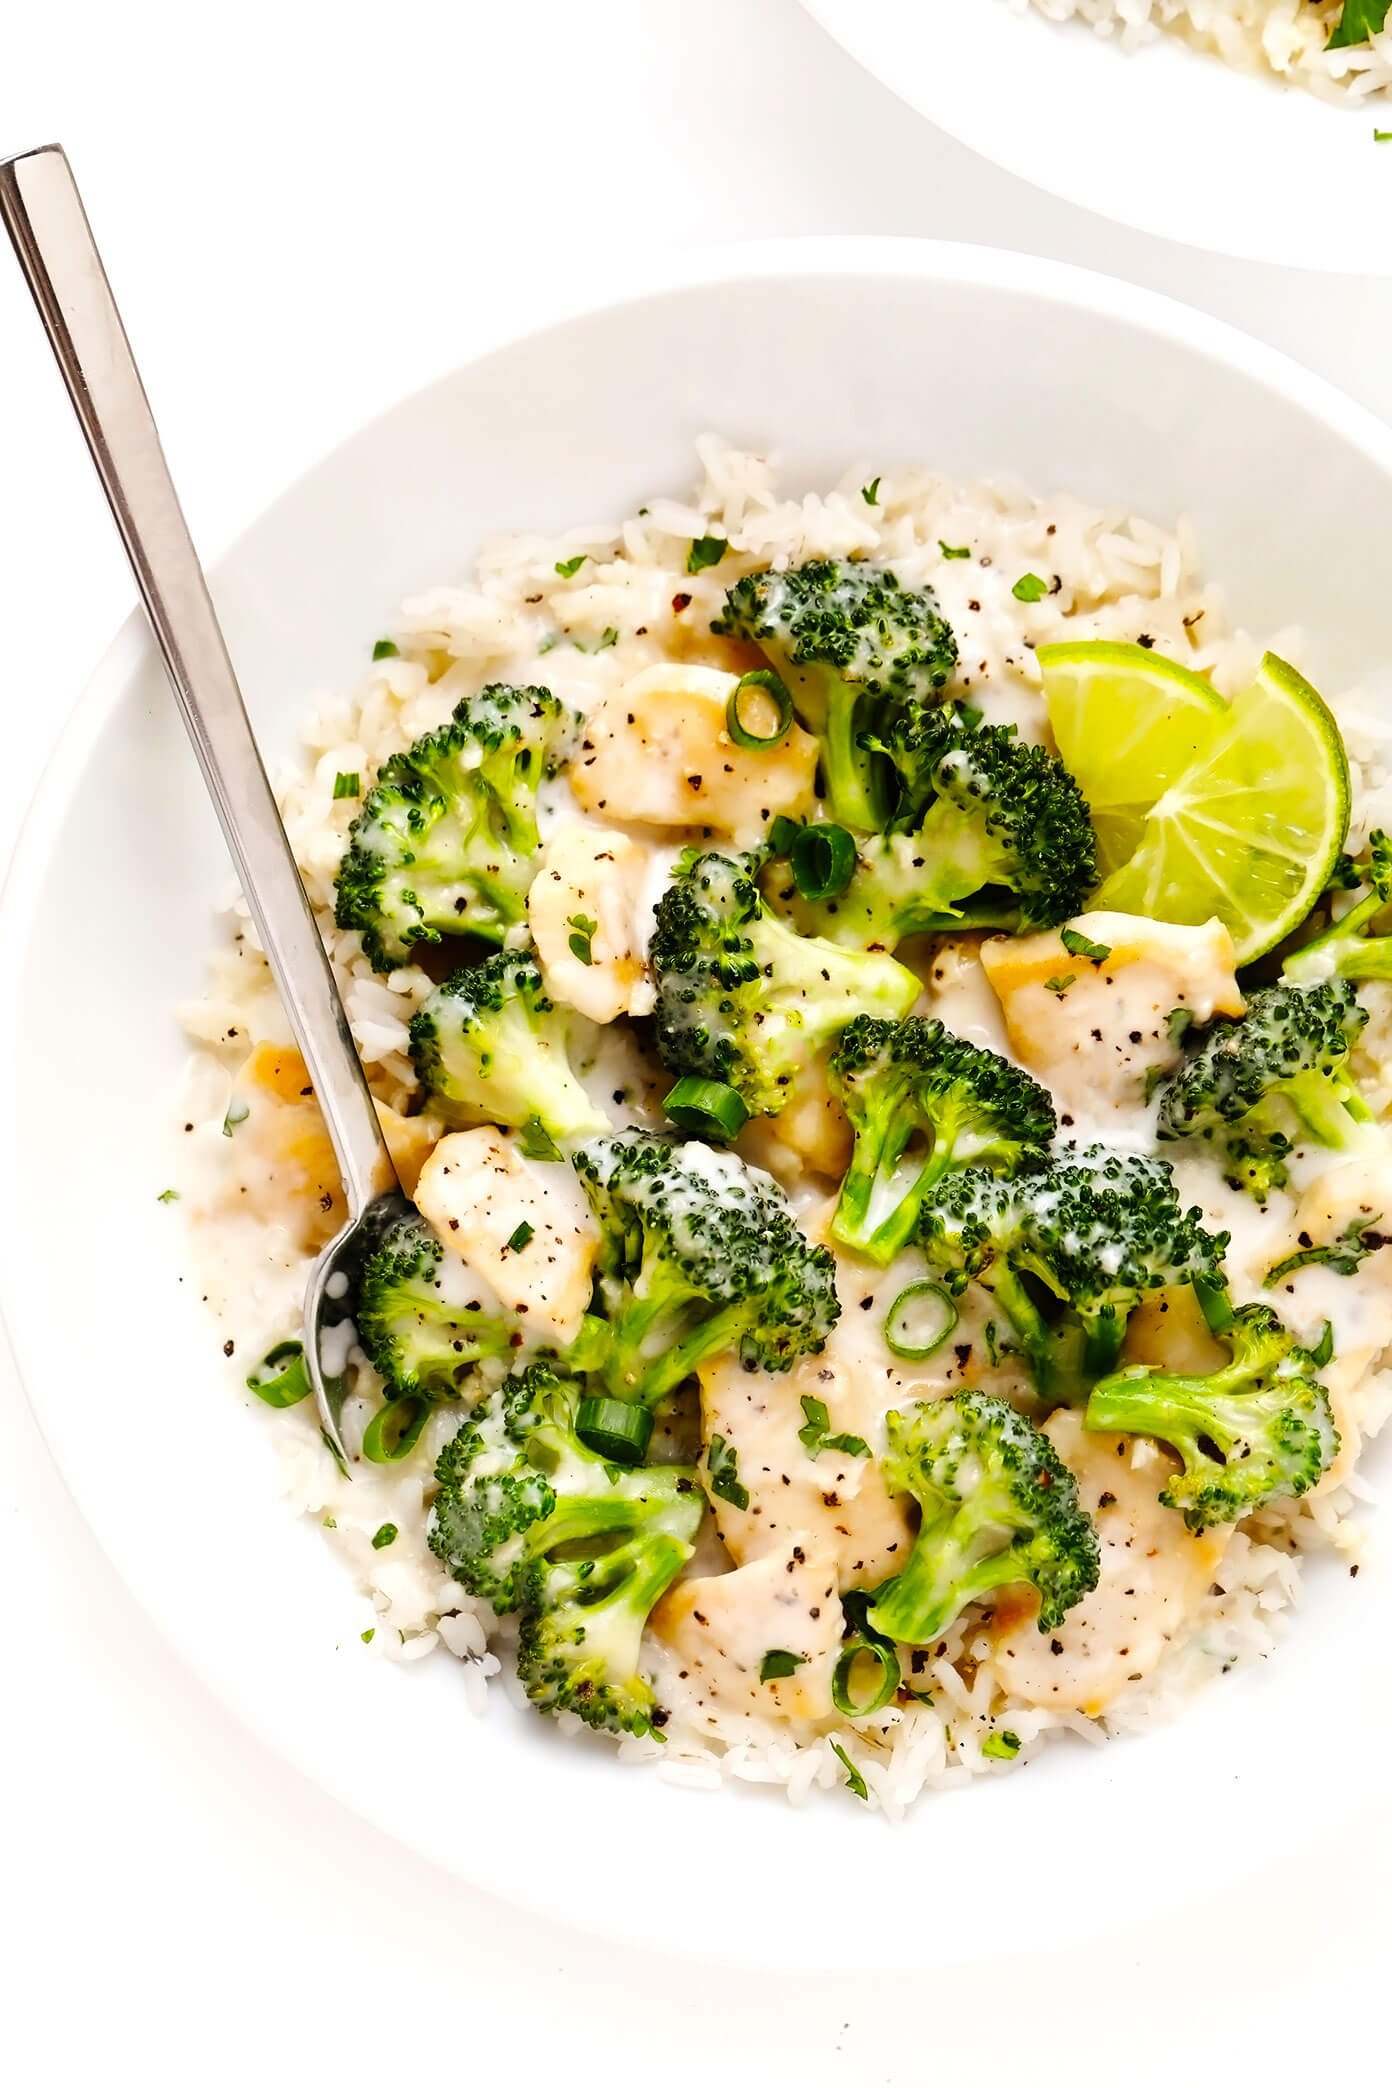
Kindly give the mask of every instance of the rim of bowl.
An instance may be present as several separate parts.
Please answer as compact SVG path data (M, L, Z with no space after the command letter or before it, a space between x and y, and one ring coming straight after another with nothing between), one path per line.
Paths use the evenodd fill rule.
M1297 360L1218 319L1155 291L1084 268L1011 251L951 242L851 234L737 243L697 249L664 266L615 271L605 295L559 302L550 316L515 330L438 374L344 434L263 504L256 515L207 562L210 571L233 552L274 503L291 495L347 442L459 371L596 314L675 293L735 282L803 274L909 276L1024 291L1146 329L1194 352L1204 353L1279 391L1371 457L1392 479L1392 429ZM122 1565L118 1518L73 1482L57 1454L29 1384L43 1375L42 1363L29 1369L23 1302L14 1292L6 1256L0 1256L0 1322L23 1394L65 1489L126 1593L223 1712L289 1770L327 1792L358 1820L486 1896L567 1928L573 1926L521 1877L505 1884L478 1878L441 1858L425 1839L382 1824L366 1815L329 1763L306 1768L262 1717L258 1706L232 1695L202 1642L168 1620ZM67 814L72 787L87 758L95 724L115 708L148 631L139 606L127 617L83 684L27 808L0 895L0 968L12 971L31 936L36 893ZM14 1124L17 1108L15 1052L22 1016L13 996L0 1007L0 1142ZM669 1947L649 1938L646 1946L662 1956L716 1963L743 1962L715 1941ZM1065 1946L1045 1938L1019 1956L1049 1955ZM903 1957L904 1970L920 1962L915 1954Z
M1376 254L1340 235L1312 248L1307 240L1293 259L1288 252L1286 229L1277 215L1269 232L1243 235L1227 220L1214 229L1192 215L1177 221L1145 200L1137 204L1127 184L1127 201L1113 207L1053 156L1016 148L1010 134L958 116L953 100L920 95L916 77L893 76L882 64L883 40L861 8L852 14L846 0L800 0L812 23L854 64L915 115L988 165L1096 221L1202 253L1260 265L1381 281ZM1330 118L1375 123L1379 108L1372 98L1342 104L1316 96L1298 83L1227 66L1240 88L1315 101ZM1113 57L1131 62L1150 55L1179 81L1188 65L1225 66L1225 60L1180 38L1164 35L1141 50L1124 52L1114 40ZM1039 19L1051 30L1073 36L1092 35L1091 25L1082 20Z

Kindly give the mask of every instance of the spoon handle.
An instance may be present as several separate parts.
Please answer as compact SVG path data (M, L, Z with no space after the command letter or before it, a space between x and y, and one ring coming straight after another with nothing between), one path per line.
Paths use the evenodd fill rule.
M328 960L263 767L205 579L176 494L145 393L68 161L57 145L0 162L0 211L49 339L108 499L288 1017L307 1065L336 1152L352 1216L397 1182Z

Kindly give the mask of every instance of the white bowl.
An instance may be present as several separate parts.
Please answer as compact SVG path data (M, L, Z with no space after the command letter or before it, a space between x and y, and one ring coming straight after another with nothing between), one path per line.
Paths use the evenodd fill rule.
M691 1794L497 1703L474 1723L450 1658L403 1670L361 1648L362 1607L316 1532L281 1506L261 1421L226 1390L214 1330L183 1278L178 1214L159 1206L182 1043L172 1009L198 989L227 860L143 623L132 618L98 669L32 812L3 905L0 1132L12 1179L0 1240L4 1308L23 1376L52 1451L113 1564L189 1663L251 1728L366 1818L484 1888L576 1923L646 1942L804 1968L962 1960L1154 1916L1263 1864L1304 1762L1320 1767L1336 1737L1387 1729L1388 1663L1364 1652L1392 1637L1392 1581L1315 1564L1306 1612L1273 1662L1214 1685L1172 1726L1100 1753L1066 1740L1025 1771L927 1799L897 1836L840 1792L799 1812L774 1793ZM815 487L854 460L869 472L921 460L962 475L995 472L1169 517L1187 507L1242 619L1264 631L1300 615L1317 635L1315 668L1336 684L1392 662L1392 595L1366 584L1366 547L1392 541L1392 436L1296 366L1226 328L1135 289L1028 259L926 243L832 241L735 250L632 302L595 309L450 375L357 434L282 497L215 568L216 594L264 746L288 745L311 690L351 678L403 592L465 571L481 537L498 528L623 516L653 493L688 487L694 436L709 428L777 451L791 481ZM1050 1923L1001 1921L1020 1863L1049 1877ZM1364 1785L1348 1753L1336 1787L1321 1777L1321 1833L1332 1841Z
M1392 271L1392 146L1374 143L1374 128L1392 128L1392 101L1332 104L1271 77L1244 74L1166 34L1131 52L1077 20L1056 24L1035 11L1019 17L1001 0L803 0L814 17L878 79L945 131L996 164L1076 204L1162 237L1254 260L1352 273Z

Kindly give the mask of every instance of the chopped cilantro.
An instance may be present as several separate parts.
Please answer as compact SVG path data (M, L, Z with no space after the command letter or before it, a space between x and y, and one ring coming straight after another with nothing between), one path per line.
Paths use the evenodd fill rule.
M686 571L690 574L695 574L719 563L728 549L728 541L722 537L711 535L692 540L686 563Z
M879 489L881 482L881 476L877 476L862 489L862 498L868 506L879 506Z
M1062 945L1069 955L1084 958L1096 964L1104 963L1112 954L1111 947L1093 942L1078 931L1065 926L1061 933Z
M556 562L554 570L559 575L567 579L574 576L586 561L588 555L582 553L561 561Z
M1339 19L1327 40L1327 49L1350 48L1365 44L1386 26L1389 10L1389 0L1345 0Z
M596 653L601 652L614 646L618 643L619 634L616 627L608 626L604 631L594 649Z
M1014 585L1011 591L1014 598L1024 603L1036 603L1048 592L1048 583L1032 572L1024 574Z
M806 1657L785 1649L771 1649L764 1654L760 1665L759 1678L762 1684L791 1676L799 1665L805 1664Z
M1055 975L1044 982L1045 989L1058 997L1062 997L1076 981L1076 974L1071 973L1064 975Z
M846 1786L860 1800L868 1800L868 1788L862 1775L851 1761L842 1746L834 1740L830 1743L833 1751L838 1757L846 1771Z
M1012 1760L1019 1754L1021 1744L1019 1736L1009 1729L991 1733L982 1743L982 1754L989 1759Z
M372 1549L381 1550L391 1545L396 1539L399 1533L398 1526L392 1523L388 1522L381 1525L371 1539Z
M945 560L964 560L970 558L970 546L952 546L939 539L939 549L942 556Z
M572 955L587 968L593 964L592 940L598 929L597 921L580 913L567 918L566 926L573 931L567 941Z
M399 649L395 643L388 639L380 639L374 645L372 651L372 660L378 661L399 656Z
M365 1645L371 1643L375 1635L375 1627L369 1627L360 1634L361 1640Z
M710 1494L741 1510L747 1510L750 1503L748 1489L739 1481L737 1454L721 1434L715 1433L710 1438L708 1457L708 1485Z
M532 1118L518 1131L518 1148L523 1157L533 1160L559 1162L563 1156L550 1135L536 1118Z
M167 1204L179 1200L180 1192L174 1188L167 1188L158 1195L157 1200L161 1204Z
M1265 1281L1268 1287L1300 1268L1323 1264L1339 1275L1354 1274L1366 1258L1387 1243L1389 1236L1378 1231L1383 1218L1380 1213L1370 1218L1354 1217L1335 1240L1326 1244L1305 1246L1285 1258L1268 1270Z
M813 1395L802 1395L800 1402L806 1423L798 1432L799 1439L811 1458L815 1459L823 1448L854 1456L869 1456L869 1446L861 1437L851 1434L833 1434L829 1432L830 1414L825 1403Z

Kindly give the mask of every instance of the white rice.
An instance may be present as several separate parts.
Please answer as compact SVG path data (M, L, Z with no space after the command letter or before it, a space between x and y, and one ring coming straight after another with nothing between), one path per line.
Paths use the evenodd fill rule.
M1269 74L1303 85L1330 100L1357 101L1383 93L1392 83L1392 21L1366 43L1352 48L1328 49L1328 40L1341 15L1344 0L1009 0L1018 13L1032 6L1055 22L1078 19L1131 50L1164 33L1173 34L1245 71Z
M334 875L356 803L332 796L340 771L371 777L389 755L446 718L460 694L492 679L544 682L581 709L657 659L719 657L706 632L730 582L742 571L819 554L864 554L890 563L906 584L930 579L959 638L963 675L986 710L1042 725L1035 646L1063 635L1143 639L1238 691L1269 643L1300 664L1299 633L1269 633L1263 643L1230 628L1221 594L1201 577L1194 531L999 484L959 486L927 473L884 474L871 506L858 471L827 494L781 497L771 462L705 437L698 445L701 479L691 503L656 498L637 517L571 530L561 538L509 537L486 546L471 582L424 592L405 603L392 635L401 653L370 667L356 691L323 699L308 718L302 751L277 777L280 802L374 1092L398 1108L415 1093L405 1025L431 982L415 967L380 978L333 919ZM982 1741L1004 1726L1018 1736L1022 1760L1060 1731L1094 1743L1167 1715L1210 1677L1271 1652L1299 1587L1303 1551L1356 1549L1355 1480L1326 1497L1285 1508L1235 1536L1188 1637L1096 1719L1010 1700L989 1679L979 1618L959 1619L933 1667L934 1703L891 1708L834 1736L864 1780L871 1805L897 1818L919 1793L1011 1766L982 1753ZM205 1288L243 1360L296 1330L309 1258L293 1241L274 1181L261 1201L228 1193L237 1142L222 1136L233 1070L251 1045L290 1041L245 905L233 894L205 996L184 1012L196 1051L182 1105L180 1188L203 1254ZM443 1648L466 1664L466 1701L479 1710L491 1674L518 1695L496 1618L443 1574L424 1540L432 1466L459 1413L435 1413L412 1457L387 1468L358 1462L348 1484L321 1443L309 1404L273 1414L243 1393L275 1441L290 1503L322 1522L369 1604L362 1621L373 1654L411 1661ZM782 1786L794 1803L847 1780L829 1735L741 1717L698 1725L678 1708L663 1737L623 1741L620 1756L655 1763L664 1778L705 1789L728 1779ZM1392 752L1387 731L1356 692L1340 701L1356 773L1355 833L1392 814ZM1392 989L1374 1002L1361 1068L1384 1106L1392 1102ZM379 1400L380 1381L355 1349L344 1425L351 1450ZM1357 1403L1365 1432L1375 1433L1392 1405L1392 1371L1372 1374ZM684 567L692 537L724 535L732 548L716 568L691 576ZM1012 584L1033 571L1051 590L1036 604L1015 599ZM568 580L555 568L582 550L588 561ZM1262 13L1194 5L1193 15ZM388 1523L399 1535L380 1549L371 1540ZM942 544L972 555L944 561Z

